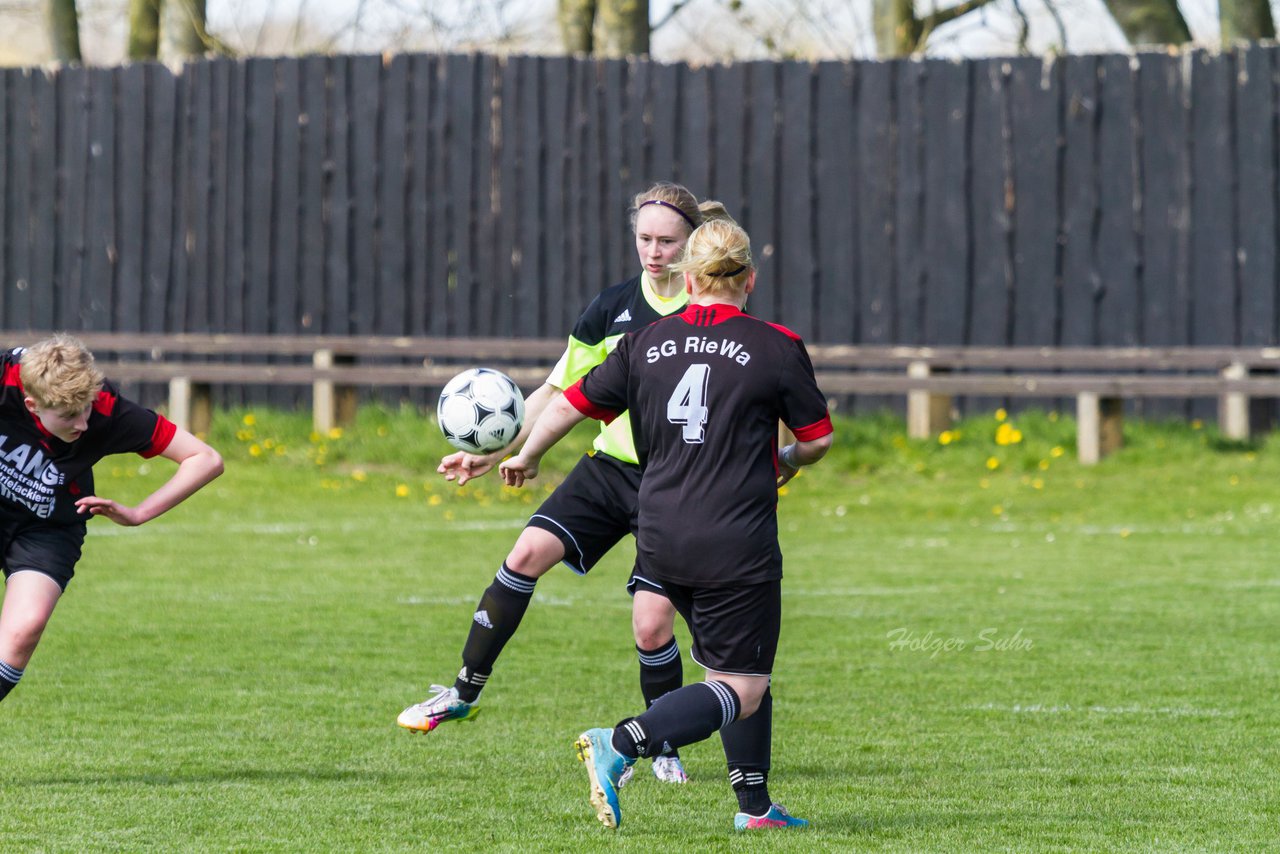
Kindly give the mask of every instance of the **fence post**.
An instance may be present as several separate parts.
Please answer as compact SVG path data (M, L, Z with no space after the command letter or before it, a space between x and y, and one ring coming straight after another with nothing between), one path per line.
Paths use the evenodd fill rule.
M313 383L313 430L321 436L326 436L335 425L335 405L334 384L331 379L318 378ZM319 370L332 368L333 364L333 350L321 349L313 353L313 367Z
M1250 399L1243 393L1236 392L1222 394L1219 399L1219 425L1224 438L1241 441L1248 441L1250 433L1249 414ZM1223 369L1220 374L1225 380L1245 379L1248 375L1248 368L1244 363L1234 362Z
M193 383L189 377L178 376L170 379L169 386L168 418L177 426L199 436L207 436L211 427L212 415L212 398L210 385L206 383Z

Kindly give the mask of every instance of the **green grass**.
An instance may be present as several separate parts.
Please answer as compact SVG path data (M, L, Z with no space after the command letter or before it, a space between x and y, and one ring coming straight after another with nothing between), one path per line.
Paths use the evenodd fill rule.
M900 421L887 417L842 421L832 456L794 482L780 502L786 566L783 636L775 675L774 795L815 825L805 832L740 839L729 828L734 807L717 738L683 750L692 783L664 787L645 774L623 792L624 827L611 833L595 823L570 743L583 727L613 723L640 705L624 583L633 553L621 547L585 579L558 568L540 581L533 606L499 664L477 721L414 737L392 724L400 709L454 674L472 609L539 496L501 489L491 476L459 491L432 473L444 444L415 413L369 410L340 437L309 437L304 415L234 412L219 417L212 439L229 461L226 475L173 514L134 530L94 521L80 569L20 687L1 705L0 851L599 851L1050 851L1263 850L1276 842L1280 729L1275 708L1280 612L1280 441L1237 447L1187 425L1127 424L1127 448L1092 469L1075 464L1071 422L1035 412L1018 415L1019 441L998 445L996 417L970 418L944 443L906 441ZM118 456L99 465L100 493L134 501L168 476L168 463ZM585 438L551 458L549 482L571 465Z

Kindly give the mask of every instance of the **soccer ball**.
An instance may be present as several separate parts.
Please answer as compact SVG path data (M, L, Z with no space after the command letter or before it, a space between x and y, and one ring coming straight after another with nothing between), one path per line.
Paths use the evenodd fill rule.
M445 438L454 447L471 453L484 454L503 448L511 442L520 431L524 416L524 398L518 386L505 374L489 368L473 368L456 375L444 387L437 406L438 423Z

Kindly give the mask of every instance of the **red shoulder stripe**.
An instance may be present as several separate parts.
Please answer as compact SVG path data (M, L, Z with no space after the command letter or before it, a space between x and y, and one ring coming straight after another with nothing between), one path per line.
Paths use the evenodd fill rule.
M144 458L152 458L164 452L176 435L177 427L162 415L157 415L157 419L149 447L139 454Z
M769 326L783 333L793 340L798 341L802 340L801 336L783 325L766 321L761 321L766 323Z
M20 364L15 363L7 366L4 371L2 381L4 386L21 388L20 369Z
M611 423L619 413L596 405L586 398L581 389L582 379L564 391L564 397L574 408L587 417L602 421L606 424Z
M93 403L93 407L94 411L104 416L110 416L113 411L118 397L105 389L99 392Z
M833 427L829 413L820 420L812 424L800 427L791 428L797 439L801 441L811 441L820 438L834 432Z

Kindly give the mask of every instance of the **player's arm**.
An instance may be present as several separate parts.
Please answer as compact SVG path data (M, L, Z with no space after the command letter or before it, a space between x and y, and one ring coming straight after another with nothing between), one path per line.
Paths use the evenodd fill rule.
M802 466L811 465L821 460L831 447L833 440L833 433L829 433L821 437L806 441L798 440L780 450L778 456L779 470L778 487L792 479Z
M549 403L563 394L562 390L548 382L533 391L525 400L525 416L520 431L509 445L499 450L483 455L472 454L464 451L458 451L443 457L437 471L448 481L456 480L459 486L474 478L484 475L503 459L519 450L530 436L534 426Z
M521 487L525 481L536 478L542 456L587 416L568 401L562 393L550 403L537 421L529 437L518 454L500 465L500 473L507 486Z
M103 516L122 526L140 525L162 514L177 505L221 474L224 469L222 458L213 448L184 429L178 428L165 450L159 455L178 463L177 470L168 481L144 499L134 508L100 496L87 496L75 502L79 512Z

